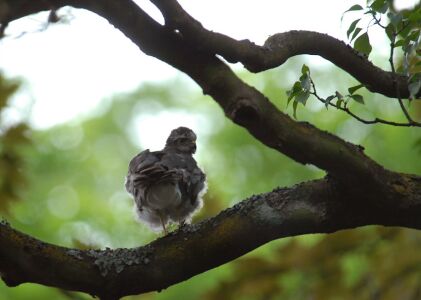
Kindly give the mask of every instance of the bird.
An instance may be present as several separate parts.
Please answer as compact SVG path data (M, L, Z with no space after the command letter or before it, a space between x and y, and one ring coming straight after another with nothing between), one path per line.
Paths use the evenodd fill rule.
M207 191L206 175L198 166L193 156L196 151L196 134L190 129L186 127L179 127L172 130L166 141L165 147L161 150L152 152L148 149L141 152L131 159L129 165L125 183L126 190L134 198L134 208L139 220L146 224L154 231L163 231L167 234L167 224L177 223L181 226L190 223L192 216L203 207L203 196Z

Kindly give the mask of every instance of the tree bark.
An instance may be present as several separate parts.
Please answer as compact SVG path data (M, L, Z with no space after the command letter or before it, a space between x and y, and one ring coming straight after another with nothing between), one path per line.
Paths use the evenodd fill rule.
M45 243L12 229L9 224L0 223L0 270L2 278L10 287L26 282L30 282L84 292L106 299L117 299L123 296L162 290L172 285L233 260L274 239L310 233L329 233L334 231L368 225L400 226L421 229L421 199L420 178L405 176L410 186L416 189L410 195L404 205L383 203L382 196L366 195L363 190L349 191L330 178L306 182L290 188L280 188L265 194L253 196L222 212L215 217L197 224L185 226L145 246L131 249L81 250L65 248Z

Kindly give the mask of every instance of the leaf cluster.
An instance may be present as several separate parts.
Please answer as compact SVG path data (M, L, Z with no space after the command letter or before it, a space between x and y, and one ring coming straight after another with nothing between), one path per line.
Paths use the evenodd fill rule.
M313 81L310 74L310 70L307 65L303 64L301 71L301 75L298 81L295 82L292 89L286 92L287 96L288 96L287 105L293 100L293 115L296 119L296 113L298 104L300 103L305 106L310 95L314 95L317 99L324 103L327 110L330 105L337 108L346 108L350 100L354 101L361 104L364 104L364 100L363 96L358 94L353 94L358 90L365 86L361 84L348 88L349 94L343 95L338 91L324 99L318 95ZM334 105L332 101L336 99L336 103Z
M387 0L369 0L365 7L358 4L351 6L348 10L344 12L343 18L345 14L353 12L360 12L359 17L353 20L350 24L347 30L347 37L357 51L363 55L368 57L372 51L372 47L369 36L369 30L371 26L378 26L382 28L389 39L390 43L390 62L393 74L400 73L408 77L409 100L413 100L421 89L421 4L410 10L402 11L397 11L393 6L393 1ZM287 91L288 101L288 105L293 99L293 115L295 119L298 105L299 103L306 105L309 96L313 95L325 105L326 109L330 106L334 107L347 113L363 123L368 124L380 123L398 126L420 126L420 124L412 119L409 114L398 94L398 99L402 110L408 121L407 123L402 123L376 118L372 120L367 120L360 117L348 109L348 105L351 100L361 104L365 104L364 97L360 94L354 93L364 86L361 84L348 88L348 94L344 95L338 91L326 97L322 97L318 94L308 66L303 65L300 78L296 81L291 89ZM402 63L399 68L395 69L394 57L395 49L399 49ZM368 23L366 27L362 26L363 23Z
M397 71L408 76L408 88L410 92L410 100L414 99L421 87L421 74L419 68L421 65L421 52L420 48L421 38L421 3L411 10L397 11L393 5L393 1L389 0L376 0L372 1L368 1L365 8L360 5L352 5L345 13L360 11L363 15L352 21L349 26L347 32L347 36L350 42L354 42L354 48L358 51L368 56L371 53L372 49L368 33L371 26L378 26L382 28L389 39L391 48L399 48L402 52L403 62ZM360 25L367 15L369 19L366 28Z
M310 95L311 91L311 83L310 70L307 65L303 64L301 71L301 75L298 81L295 82L291 90L286 91L288 97L287 104L289 104L293 99L293 115L296 119L296 114L298 103L301 103L304 107Z

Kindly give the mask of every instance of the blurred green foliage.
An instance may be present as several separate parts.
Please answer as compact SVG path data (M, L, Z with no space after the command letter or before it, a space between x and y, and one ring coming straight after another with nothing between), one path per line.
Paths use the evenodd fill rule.
M0 211L6 213L11 203L19 199L19 195L26 182L25 177L22 171L24 160L22 148L29 144L30 140L27 134L28 130L27 124L24 122L19 122L15 124L9 124L0 118ZM0 72L0 117L10 106L10 100L19 88L20 84L19 80L7 80Z
M205 207L195 221L215 215L221 210L251 195L268 191L278 186L290 186L296 183L324 176L324 172L312 166L303 166L263 145L225 117L215 102L183 80L177 80L156 84L144 84L137 90L127 94L116 95L112 100L105 100L90 116L45 130L29 130L32 143L28 143L28 129L17 131L18 138L8 139L6 133L17 126L1 131L1 150L19 148L15 155L19 163L11 166L9 171L1 167L1 182L10 181L21 200L9 205L7 219L15 228L48 242L77 248L133 247L145 244L157 237L146 228L135 222L132 210L132 201L123 188L129 160L141 150L142 130L155 131L154 127L142 128L142 117L154 118L157 124L166 122L162 110L180 117L180 123L186 114L198 119L198 152L196 158L208 175L209 189L205 199ZM274 241L231 263L207 272L161 292L123 298L127 300L138 299L404 299L420 299L421 275L421 233L413 230L372 226L328 235L311 235ZM365 146L368 154L387 168L403 172L421 174L420 152L414 145L421 137L420 129L362 125L341 112L331 110L327 111L323 105L309 100L305 108L297 111L298 120L307 121L350 141ZM242 78L262 91L283 111L292 114L292 107L286 107L286 91L300 71L303 60L293 59L280 69L256 75L241 74ZM15 288L8 288L0 281L0 300L41 299L91 299L85 295L66 292L33 284L24 284ZM402 118L398 103L363 91L367 105L351 104L356 112L370 116L375 115L397 119ZM332 68L314 69L311 74L322 94L355 85L354 79ZM8 98L16 90L9 87L11 83L2 79L0 94ZM418 114L421 107L413 104L410 113ZM21 186L22 178L26 178L27 185Z

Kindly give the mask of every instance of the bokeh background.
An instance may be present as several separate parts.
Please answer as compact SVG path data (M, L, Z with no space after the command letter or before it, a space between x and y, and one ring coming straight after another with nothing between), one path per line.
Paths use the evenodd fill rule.
M313 166L303 166L256 141L243 129L229 121L214 101L205 95L185 76L178 75L153 82L140 82L136 88L109 94L96 104L64 122L47 123L33 122L34 106L28 105L23 110L18 95L25 94L31 86L31 80L0 73L0 214L15 228L47 242L76 248L134 247L146 244L158 236L134 220L132 201L124 189L124 179L130 157L147 148L160 149L163 145L171 127L183 125L193 128L198 133L198 152L195 157L208 176L209 188L203 209L193 222L207 218L253 194L267 192L278 186L290 186L300 182L323 177L325 173ZM411 299L421 299L421 233L417 230L369 226L327 235L315 234L274 241L232 262L162 291L123 299ZM366 153L389 169L408 173L421 174L421 129L399 128L382 125L364 125L340 112L325 108L311 98L305 108L299 105L297 118L366 148ZM312 66L313 61L301 57L292 59L278 69L255 75L240 71L238 75L267 95L280 110L292 116L292 107L287 106L286 92L298 77L303 63L308 64L319 92L328 95L337 90L345 92L347 88L358 84L355 80L331 65ZM9 288L0 280L0 300L41 299L92 299L87 295L31 284ZM398 121L405 121L396 101L362 91L367 104L351 103L351 108L360 115L370 118L377 116ZM421 105L413 103L410 108L413 117L421 121ZM56 118L55 110L44 105L42 118ZM379 54L373 58L381 64L385 58ZM56 94L57 101L61 101L61 94ZM165 125L157 127L157 121Z

